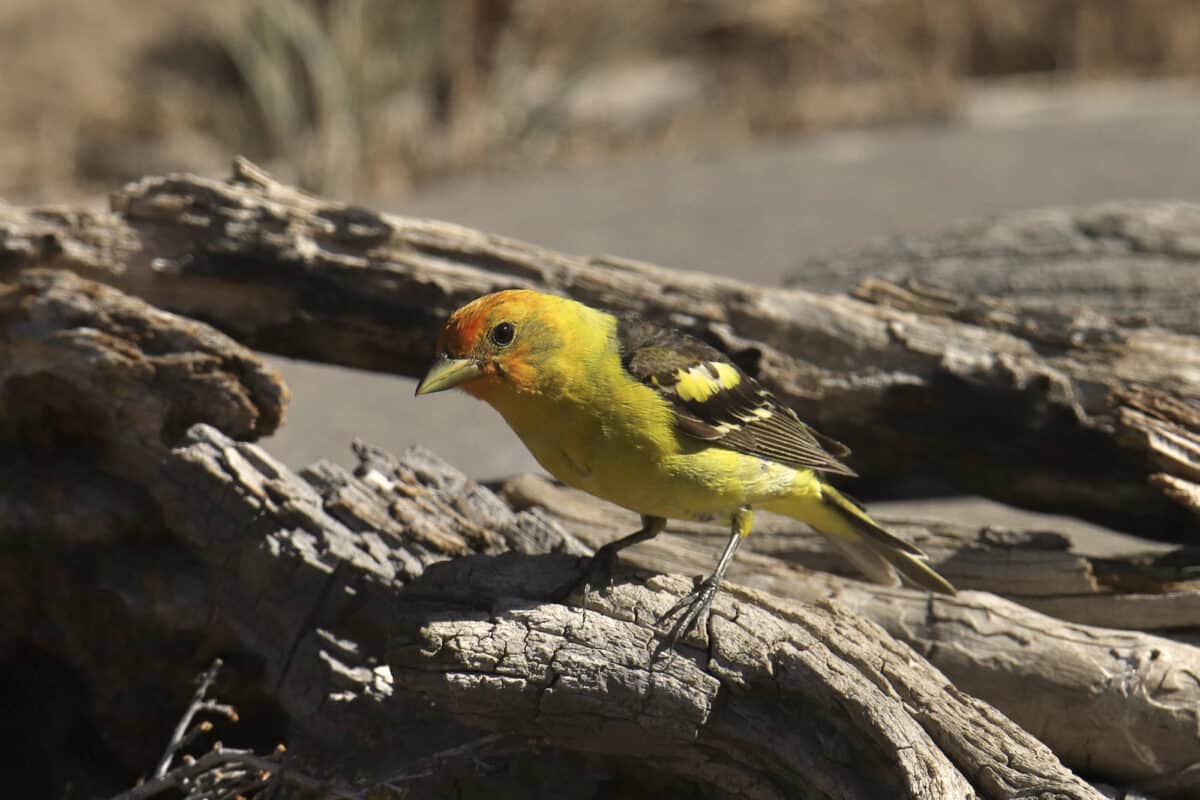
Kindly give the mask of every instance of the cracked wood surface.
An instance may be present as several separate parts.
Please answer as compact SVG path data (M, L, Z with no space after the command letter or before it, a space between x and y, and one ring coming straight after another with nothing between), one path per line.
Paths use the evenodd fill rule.
M795 522L761 513L756 528L730 569L729 579L756 592L817 603L832 600L867 617L916 650L960 687L991 703L1052 747L1069 764L1151 787L1164 796L1186 796L1200 792L1200 779L1191 768L1200 758L1200 649L1162 636L1062 621L982 591L1015 587L1014 600L1036 609L1075 597L1074 608L1119 604L1121 596L1143 605L1140 625L1192 636L1200 629L1200 617L1186 613L1195 607L1195 590L1167 594L1104 594L1120 588L1120 582L1101 583L1116 574L1144 592L1157 574L1139 564L1094 563L1072 553L1058 534L903 524L889 526L929 553L933 564L961 589L958 598L929 598L921 592L879 587L827 574L844 568L816 533L797 531ZM539 476L526 475L507 482L501 493L515 509L541 509L579 540L594 549L637 526L636 516ZM672 522L661 536L623 552L621 560L640 569L695 575L711 570L728 534L725 526ZM1161 573L1184 573L1163 567Z
M961 690L990 699L1004 713L1054 749L1065 763L1138 786L1141 790L1162 797L1190 797L1200 794L1200 777L1196 768L1200 743L1200 648L1167 639L1135 632L1066 623L984 593L965 592L953 602L932 604L910 592L868 591L848 583L829 592L812 594L836 601L874 621L925 656Z
M773 606L770 614L756 603L721 598L699 641L657 657L653 620L691 586L677 577L620 583L585 611L538 601L538 596L575 572L571 564L526 561L495 565L473 560L438 565L410 589L440 609L462 605L464 620L419 614L400 625L413 639L396 642L389 658L397 682L447 704L459 718L486 728L512 730L590 751L646 754L655 764L729 788L740 797L1015 797L1027 792L1046 797L1091 797L1091 789L1065 775L1041 745L985 704L957 690L906 649L860 617L831 606Z
M1121 530L1172 541L1194 541L1200 507L1200 437L1195 424L1200 392L1200 345L1194 337L1053 304L1038 306L876 281L859 289L856 298L770 288L616 259L574 257L441 222L396 217L305 195L240 160L229 182L182 176L146 178L114 194L111 212L0 208L0 269L58 265L103 278L164 307L212 322L251 346L293 356L415 376L425 368L436 331L449 310L481 293L518 285L542 288L676 325L725 349L819 429L856 445L854 467L870 481L897 474L926 475L996 499L1082 516ZM1140 212L1159 238L1185 248L1192 212L1162 216L1153 206L1130 210L1121 225L1133 230Z
M249 586L230 584L222 591L232 604L249 592L257 612L239 621L245 641L256 641L289 709L317 683L362 697L387 694L389 704L413 691L466 726L517 733L562 748L642 759L648 766L699 781L724 795L750 797L1099 797L1093 790L1062 767L1050 750L986 704L956 689L925 661L864 619L831 604L783 606L778 601L723 595L703 637L656 656L653 620L690 585L677 577L622 582L584 609L549 599L581 574L579 558L570 555L440 558L396 593L403 572L405 540L391 538L409 527L390 511L379 531L362 525L396 503L426 511L428 524L475 533L503 518L530 550L557 541L559 549L575 550L574 540L537 511L512 512L493 494L423 453L395 460L365 448L356 477L328 464L307 472L305 485L252 445L231 443L212 428L196 427L167 470L170 492L160 498L165 508L185 508L199 496L223 495L223 515L170 514L167 519L217 563L229 562L229 547L251 550L236 558L255 579ZM316 705L307 724L329 725L329 705ZM272 596L288 597L292 623L284 625ZM250 524L271 546L251 548ZM331 676L320 669L333 659L342 664ZM375 537L392 540L382 550ZM425 535L424 546L442 539Z

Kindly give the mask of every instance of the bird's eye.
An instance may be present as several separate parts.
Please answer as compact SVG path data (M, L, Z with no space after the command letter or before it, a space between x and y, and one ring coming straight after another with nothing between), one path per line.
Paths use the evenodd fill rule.
M494 344L501 347L507 346L513 341L515 333L515 326L510 322L502 322L494 326L490 332L489 337Z

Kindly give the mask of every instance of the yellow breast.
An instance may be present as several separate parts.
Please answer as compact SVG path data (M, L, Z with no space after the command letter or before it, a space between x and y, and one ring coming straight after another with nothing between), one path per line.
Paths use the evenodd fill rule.
M526 398L520 403L494 403L540 464L553 476L571 486L645 515L690 519L724 516L736 508L787 494L795 479L797 471L783 465L678 436L670 408L652 389L638 385L646 393L633 402L619 397L614 405L571 404L539 398Z
M671 518L695 518L726 514L743 505L786 494L795 479L797 471L780 464L724 449L679 434L668 402L653 389L631 378L622 366L615 340L616 319L579 305L580 312L599 316L564 328L564 351L574 354L572 361L557 360L539 365L544 374L540 390L511 390L501 386L479 396L497 409L543 467L558 480L640 513Z

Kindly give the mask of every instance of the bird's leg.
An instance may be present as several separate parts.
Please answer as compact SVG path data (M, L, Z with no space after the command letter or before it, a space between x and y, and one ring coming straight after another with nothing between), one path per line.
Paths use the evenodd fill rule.
M666 525L666 519L661 517L642 515L642 526L639 530L603 546L596 551L590 560L587 571L582 581L583 606L586 611L587 599L593 587L599 585L610 585L618 553L625 548L652 538L662 532ZM571 585L571 589L580 584L576 583Z
M749 507L744 507L737 510L732 517L731 535L713 573L698 584L690 593L686 595L659 618L659 624L680 612L680 617L666 632L669 646L673 648L679 639L690 631L710 608L723 578L741 543L752 527L753 513Z

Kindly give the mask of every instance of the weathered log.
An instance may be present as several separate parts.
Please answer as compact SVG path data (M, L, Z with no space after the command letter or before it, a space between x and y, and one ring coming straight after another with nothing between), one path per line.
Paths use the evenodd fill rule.
M724 594L704 631L681 649L655 654L654 618L688 586L677 577L625 583L584 610L552 599L580 574L582 546L540 511L514 511L494 494L420 451L398 460L362 447L357 475L324 463L298 477L255 446L200 424L164 440L165 421L191 413L232 420L247 437L257 430L250 410L269 405L252 386L271 377L250 355L221 336L69 275L45 273L23 279L5 295L6 387L24 376L27 361L86 407L137 409L147 422L89 416L84 448L62 434L81 428L70 414L52 414L61 393L21 394L21 410L38 416L47 438L30 444L8 429L0 459L11 470L36 466L15 497L5 485L0 506L0 577L20 613L5 616L0 643L31 640L89 676L89 688L115 729L118 714L143 722L136 731L114 732L107 745L138 750L121 737L145 736L156 712L172 721L163 674L210 660L214 649L265 698L278 704L295 757L372 779L426 754L476 737L480 726L553 741L556 748L636 759L642 770L698 782L710 796L1097 798L1046 747L989 706L953 688L932 666L870 623L834 605L790 606ZM110 512L136 498L136 505L86 537L52 514L60 500L44 491L64 463ZM16 547L34 508L41 506L38 548ZM129 466L138 448L149 458L141 470Z
M1126 531L1176 541L1194 540L1200 506L1196 430L1188 413L1169 416L1169 438L1129 414L1132 393L1148 392L1156 408L1194 409L1200 400L1200 346L1194 338L1090 314L977 300L960 294L928 294L878 282L858 299L775 289L616 259L571 257L445 223L399 218L310 196L279 184L244 161L228 183L183 176L143 179L113 196L113 211L102 213L0 209L0 269L39 265L62 266L96 274L164 307L212 322L251 346L288 355L413 375L425 368L435 333L448 310L484 291L530 285L677 325L725 349L819 428L856 446L854 466L870 480L898 474L930 475L985 496L1092 519Z
M1200 205L1177 202L1119 202L1079 208L1045 208L961 223L931 233L899 235L846 253L807 259L788 281L788 285L832 292L848 292L865 279L882 277L900 286L912 281L966 295L980 294L1009 301L1023 308L1048 310L1086 306L1131 326L1151 323L1182 333L1200 336Z
M705 630L678 653L662 648L653 621L689 587L681 578L623 583L582 610L550 600L581 575L578 557L471 557L438 564L393 596L381 590L397 579L402 540L383 550L372 545L380 533L325 519L312 493L251 445L231 443L212 428L198 427L167 468L171 489L163 504L181 515L172 523L217 564L235 558L254 581L221 586L229 601L254 598L254 612L238 622L243 640L255 642L290 709L317 684L368 698L417 692L468 726L518 733L570 749L645 759L648 768L676 773L735 797L1097 797L1093 790L1061 767L1050 751L982 702L955 690L935 671L870 623L833 605L787 606L764 599L722 597ZM427 522L476 527L463 517L474 509L503 514L495 497L420 453L413 464L367 453L372 465L353 478L326 464L318 471L342 505L341 516L357 524L396 502L436 512ZM192 504L215 493L227 498L220 515L196 516ZM273 545L258 548L245 529L252 523ZM330 725L328 706L317 706L321 727ZM380 647L386 641L389 672L381 672ZM525 516L543 534L546 519ZM340 662L331 674L321 674L333 658Z
M163 743L157 726L191 658L212 623L214 596L197 562L164 527L146 485L159 479L158 466L192 423L211 422L244 439L271 433L283 416L287 393L279 379L255 354L207 326L159 310L111 288L66 272L30 271L0 285L0 592L6 611L0 615L0 664L5 676L5 722L23 735L9 742L11 762L29 768L6 776L5 794L29 797L61 796L64 788L43 782L74 763L63 754L94 746L71 740L95 728L103 731L101 785L119 771L117 754L148 763Z
M1190 767L1200 761L1200 687L1191 676L1200 674L1200 648L1148 634L1066 623L984 592L961 592L957 598L930 598L921 592L877 587L804 569L837 570L836 557L822 551L818 536L797 531L795 523L765 514L728 573L731 581L779 597L816 602L833 599L866 616L911 646L963 688L988 701L1036 735L1071 765L1128 783L1151 786L1161 795L1186 797L1200 792L1200 778ZM893 526L930 553L932 563L961 589L977 585L1003 590L1004 574L1015 584L1015 599L1034 608L1060 600L1053 592L1074 591L1079 607L1086 596L1099 605L1118 585L1100 585L1090 560L1057 548L1021 547L1021 543L1048 544L1055 534L998 536L987 530L976 532L913 525ZM594 548L637 526L636 516L536 476L523 476L506 483L502 495L518 509L542 509L579 540ZM723 545L728 531L717 525L671 523L665 533L622 554L625 561L640 568L687 574L707 574ZM1200 630L1200 617L1184 618L1188 631ZM1146 627L1155 624L1153 611L1138 619ZM1153 595L1133 596L1152 609ZM1137 564L1129 564L1124 576L1139 572ZM1182 595L1194 607L1194 591ZM1038 576L1023 583L1027 572Z
M508 570L475 560L459 560L432 571L410 587L418 598L436 604L438 612L401 612L401 636L389 659L397 682L448 705L458 718L487 729L513 730L586 751L651 757L654 765L719 786L734 795L748 798L1014 796L1091 797L1090 789L1066 776L1040 744L982 703L960 693L870 623L832 607L791 606L768 614L752 603L719 602L696 653L654 655L660 642L652 621L691 586L679 579L651 581L645 588L625 583L585 611L545 603L545 593L576 573L574 564L541 560L516 562ZM454 619L446 619L445 606L461 609Z
M196 422L210 422L239 438L256 438L272 433L284 418L288 392L279 377L250 351L206 325L162 311L104 285L61 271L34 270L22 273L15 283L0 283L0 415L0 437L18 439L48 452L64 447L64 439L77 444L98 443L120 449L105 456L129 471L153 470L155 458L163 454Z
M329 773L346 776L375 774L470 738L471 732L427 706L388 708L375 700L356 705L347 698L337 663L320 656L354 644L318 630L322 592L352 591L364 581L385 595L401 583L385 576L418 574L428 559L523 548L505 524L517 517L493 496L464 487L450 502L429 506L427 488L414 498L407 523L401 502L377 507L406 545L389 553L387 532L365 530L356 539L363 551L339 548L338 524L313 488L257 450L253 464L238 456L232 439L223 438L221 472L205 476L237 493L245 489L239 478L279 470L253 488L282 502L276 518L264 518L258 494L231 497L182 483L172 449L193 421L213 421L244 439L268 432L282 415L286 389L256 355L205 325L162 312L120 292L64 272L38 272L0 285L0 592L6 603L0 619L0 666L5 676L5 723L24 734L7 752L23 766L5 777L5 792L28 797L61 796L69 783L92 796L133 781L137 770L155 763L176 715L191 693L189 678L219 653L227 657L229 684L221 694L239 708L251 731L231 734L269 748L286 739ZM547 780L581 772L600 780L579 758L569 763L559 751L539 757ZM537 514L521 514L531 549L572 548L569 537L550 542ZM267 591L273 584L253 554L284 547L279 568L291 593ZM173 524L180 515L191 525L211 525L212 541L188 541ZM312 566L295 570L288 559L314 546ZM372 763L368 743L383 738L386 757ZM339 726L341 708L352 705L352 727ZM331 574L351 576L349 587L331 580ZM375 689L371 670L358 690ZM529 787L514 779L515 795ZM387 630L386 614L375 629Z
M1083 355L1071 367L1081 409L1087 408L1087 392L1107 391L1104 401L1112 416L1092 420L1125 449L1127 457L1136 453L1150 474L1149 481L1190 511L1200 514L1200 400L1195 392L1200 341L1189 337L1127 337L1114 333L1111 322L1085 308L1024 310L1007 301L986 297L958 295L914 283L904 288L878 279L866 279L851 292L857 297L929 317L944 318L990 330L1029 335L1050 353L1077 346L1082 339L1093 339L1097 351L1108 351L1107 355ZM1116 359L1121 379L1112 382L1108 358ZM1015 481L1030 480L1029 476L1018 476ZM1175 376L1168 374L1171 369L1180 370ZM1182 523L1190 529L1195 523Z
M1045 742L1068 764L1163 797L1190 797L1200 795L1200 736L1200 693L1195 676L1200 648L1139 633L1064 623L985 593L965 593L953 602L932 604L914 593L891 590L867 591L849 584L825 595L872 620L913 647L947 675L957 688L993 700L1005 714Z

